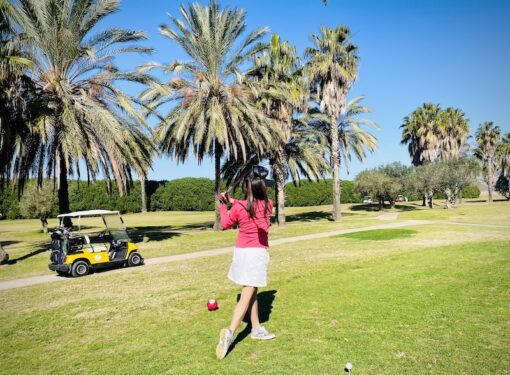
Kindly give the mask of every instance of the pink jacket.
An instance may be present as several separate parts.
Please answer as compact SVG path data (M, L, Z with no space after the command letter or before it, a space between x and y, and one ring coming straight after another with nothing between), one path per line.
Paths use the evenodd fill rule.
M268 232L273 205L272 199L268 203L267 211L264 216L264 211L265 201L256 201L255 211L257 216L252 219L247 210L247 200L234 200L234 202L229 212L225 204L220 205L221 223L223 230L230 229L237 223L239 224L239 230L236 243L236 247L243 248L268 248Z

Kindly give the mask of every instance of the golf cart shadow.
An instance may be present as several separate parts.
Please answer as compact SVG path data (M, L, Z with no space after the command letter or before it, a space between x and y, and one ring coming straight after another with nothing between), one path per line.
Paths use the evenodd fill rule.
M260 323L262 324L268 321L273 307L273 302L275 298L276 290L270 290L268 291L264 291L258 294L259 316ZM248 311L243 319L243 322L248 323L244 329L236 337L227 354L234 350L235 346L246 338L251 332L250 312ZM240 298L240 294L238 294L236 298L238 302Z

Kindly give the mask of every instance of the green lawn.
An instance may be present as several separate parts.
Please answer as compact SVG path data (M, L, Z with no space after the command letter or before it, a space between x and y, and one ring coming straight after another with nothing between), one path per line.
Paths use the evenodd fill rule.
M279 336L271 342L254 342L242 330L231 353L221 362L214 357L218 331L229 323L238 288L225 278L230 259L229 255L96 274L88 277L0 292L0 302L3 314L0 318L0 362L4 374L196 374L203 373L240 374L342 374L343 364L353 362L353 374L508 374L510 366L510 231L503 227L477 227L439 223L409 228L371 231L271 247L270 284L260 292L263 323ZM499 202L486 210L494 210L493 220L501 225L510 225L505 216L510 204ZM477 210L466 209L466 222L477 222L477 212L484 212L486 205L480 203ZM221 309L209 313L204 304L210 298L218 298ZM322 227L319 222L299 223L300 234L308 226ZM444 210L455 218L457 212ZM323 221L324 229L331 223Z
M235 231L215 232L211 229L214 218L214 212L150 212L124 215L124 219L133 238L138 244L142 255L147 258L185 253L230 246L234 243L236 235ZM0 280L6 280L15 278L48 274L49 252L40 246L49 244L49 235L41 232L40 222L36 220L21 220L11 221L0 221L0 239L10 256L12 265L0 266ZM284 228L272 227L271 238L273 239L333 230L361 227L381 223L373 218L379 212L355 212L350 210L351 205L344 205L344 219L340 222L329 222L331 208L327 206L295 208L288 208L288 225ZM84 232L97 232L103 230L101 218L82 219ZM49 224L52 229L57 225L56 219L52 219Z

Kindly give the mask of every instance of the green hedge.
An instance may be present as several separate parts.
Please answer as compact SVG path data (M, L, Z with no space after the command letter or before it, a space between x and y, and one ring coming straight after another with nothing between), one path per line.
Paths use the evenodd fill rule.
M299 186L295 186L291 183L286 184L286 205L290 207L301 206L315 206L319 205L332 204L333 199L332 184L332 180L325 180L316 182L302 181ZM360 195L355 190L353 182L349 181L341 181L341 203L359 203L362 201Z
M149 209L153 211L207 211L214 210L214 181L207 178L182 178L169 181L147 181L146 189ZM99 181L89 184L73 180L69 182L70 211L77 211L93 209L101 209L118 210L122 212L141 212L140 181L135 181L129 192L121 197L118 192L116 185L112 182L112 192L108 194L105 181ZM332 180L327 180L316 182L302 181L298 187L291 183L286 183L286 205L290 207L295 206L312 206L328 204L332 204ZM21 218L17 192L5 189L0 194L0 212L3 218L14 219ZM350 181L342 181L342 188L341 203L356 203L361 202L361 198L354 188L354 184ZM243 194L242 189L238 188L232 195L236 198L242 198ZM268 187L268 196L274 200L274 187ZM45 183L53 183L53 181L46 181Z

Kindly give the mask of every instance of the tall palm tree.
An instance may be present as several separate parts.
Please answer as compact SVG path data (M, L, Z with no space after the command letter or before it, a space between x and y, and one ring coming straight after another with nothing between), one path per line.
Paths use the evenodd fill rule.
M286 170L289 163L296 162L306 169L321 164L322 153L311 154L307 153L306 143L302 142L307 126L294 129L294 125L299 123L293 119L295 113L306 109L309 92L308 87L301 70L299 70L299 61L295 47L290 45L287 41L281 42L278 35L274 33L266 49L253 58L253 67L246 73L247 83L256 91L257 103L263 110L267 116L275 120L283 132L282 142L278 144L266 155L272 167L272 173L275 180L276 210L277 221L279 226L285 225L285 192ZM286 150L292 143L298 146L302 156L313 156L312 160L300 158L298 162L295 158L297 152L295 147L292 155L287 156ZM291 175L299 180L299 173L295 173L299 168L290 168ZM314 176L321 171L311 171L307 175ZM317 143L309 143L313 147Z
M312 86L317 94L320 107L329 117L330 128L329 133L331 156L331 174L333 178L333 220L339 220L341 216L340 205L340 179L339 174L340 160L339 155L338 118L345 105L346 96L357 75L358 63L357 46L351 43L350 31L347 27L341 26L332 29L322 26L320 30L320 35L312 34L314 46L305 50L305 54L309 59L307 67Z
M0 0L0 187L10 178L13 165L13 155L19 145L30 143L31 136L28 124L36 108L36 100L34 86L24 73L30 62L21 50L21 38L13 28L8 16L12 6L4 0Z
M114 178L121 194L125 192L131 180L131 169L144 169L152 151L152 144L144 128L144 119L138 112L136 99L128 95L115 86L115 81L126 81L147 84L150 78L142 73L121 72L114 64L114 56L126 53L147 53L151 50L129 44L147 38L143 32L111 28L92 35L92 29L107 16L118 10L119 0L48 0L43 2L36 0L21 0L12 6L11 19L16 29L24 35L25 48L33 64L27 74L36 85L40 97L44 99L46 112L35 121L32 131L34 138L27 150L18 149L14 157L14 169L18 179L25 179L34 170L41 182L44 173L58 177L59 212L69 212L68 176L75 174L80 177L80 160L85 167L88 179L95 179L99 172L109 181Z
M449 107L440 113L437 126L437 130L439 139L438 146L440 150L440 160L449 160L453 158L457 158L460 154L465 143L469 136L470 129L469 128L469 122L464 113L459 109Z
M339 148L338 153L345 166L347 174L349 171L349 164L353 156L360 161L366 161L366 152L374 152L377 148L377 138L366 130L365 126L378 131L379 127L375 122L368 119L362 119L358 118L359 115L372 112L372 108L359 104L363 100L365 96L358 96L347 102L339 117L337 126L339 138ZM320 114L315 116L314 127L326 134L329 127L328 117Z
M507 179L510 186L510 133L507 133L501 140L497 148L498 159L500 163L501 175Z
M325 157L327 145L324 135L311 125L311 120L309 116L303 116L298 118L294 118L289 137L283 148L282 154L285 155L285 159L280 168L284 176L283 183L289 177L295 185L299 185L303 177L309 180L318 180L325 177L325 173L330 169L328 163ZM228 186L234 189L239 186L254 166L268 160L272 170L272 175L275 180L275 185L278 183L275 174L275 168L277 153L277 149L270 149L264 154L257 154L253 153L248 157L246 161L239 159L232 159L227 161L222 168L222 174ZM279 201L277 188L275 189L276 201Z
M476 133L476 139L477 147L474 154L482 161L485 173L485 180L488 186L489 202L493 201L492 195L495 182L495 177L497 165L497 153L496 155L497 148L500 138L501 131L498 126L494 126L494 122L485 122L480 125Z
M215 168L215 192L219 193L221 186L221 157L246 159L251 152L261 154L280 139L281 135L271 121L255 104L252 90L244 85L240 67L245 62L263 48L257 42L266 32L266 28L258 29L248 34L244 40L240 40L246 28L245 11L238 9L221 9L215 0L206 5L194 3L186 7L181 5L181 12L184 22L170 15L173 27L166 25L160 26L160 33L180 45L190 58L189 62L176 61L165 65L155 64L148 64L143 68L163 67L165 72L173 72L180 75L166 84L152 85L141 97L149 103L152 110L156 110L160 105L176 100L176 105L166 116L161 117L155 133L155 138L162 151L172 155L179 161L185 161L192 151L200 163L205 156L213 156ZM215 229L219 229L219 205L217 201L216 210Z
M404 123L399 127L403 129L401 144L408 144L408 149L413 165L417 166L426 163L435 161L438 157L438 153L440 144L440 140L438 132L438 127L440 119L441 110L439 105L430 103L424 103L423 105L411 113L411 115L404 118Z

